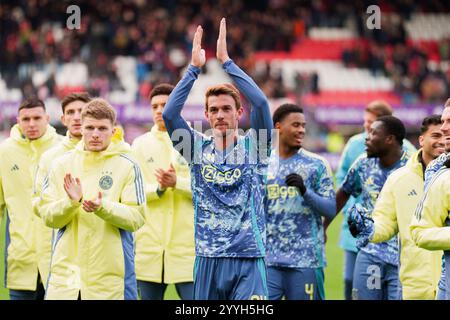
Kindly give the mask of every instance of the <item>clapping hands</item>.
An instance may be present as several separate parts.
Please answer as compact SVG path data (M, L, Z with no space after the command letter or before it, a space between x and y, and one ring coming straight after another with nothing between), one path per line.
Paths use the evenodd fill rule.
M83 200L83 195L82 186L79 178L73 178L70 173L67 173L64 178L64 189L71 200L82 203L82 208L87 212L94 212L98 210L102 205L102 194L103 193L99 192L97 197L92 200Z
M201 46L201 42L203 33L203 29L201 25L199 25L196 30L193 40L192 52L191 63L194 67L202 68L206 62L206 57L205 50ZM226 34L226 21L223 17L220 22L219 33L217 44L216 57L219 62L223 64L230 59L227 51Z

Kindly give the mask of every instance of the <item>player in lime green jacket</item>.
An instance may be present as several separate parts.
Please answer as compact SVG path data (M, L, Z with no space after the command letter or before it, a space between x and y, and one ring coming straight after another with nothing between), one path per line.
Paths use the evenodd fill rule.
M42 184L49 171L52 161L69 151L75 148L76 144L80 141L82 136L81 131L81 113L82 109L91 99L87 93L71 93L63 98L61 104L63 113L61 117L61 122L67 127L67 131L66 135L60 143L45 152L41 157L35 178L34 203L39 203ZM52 239L53 229L46 226L42 219L35 219L36 237L36 251L38 262L38 269L44 286L46 286L49 271L52 248ZM40 218L40 214L35 204L34 209L35 214Z
M399 276L402 287L402 298L406 300L416 299L425 300L435 300L437 285L440 277L442 251L429 251L417 247L411 238L409 227L416 207L422 197L424 184L424 172L427 165L434 159L444 152L444 140L441 130L441 115L434 115L423 119L419 141L422 148L411 157L405 166L392 173L388 178L382 190L372 213L374 223L370 241L375 243L387 241L398 233L400 241L400 257Z
M141 299L162 300L167 284L174 283L178 293L182 299L193 299L193 269L195 257L194 240L194 215L189 168L187 162L173 147L162 118L162 111L174 86L167 84L160 84L153 89L150 95L151 107L155 124L150 131L134 140L132 147L134 156L143 171L147 199L146 222L143 227L136 232L136 273Z
M450 247L449 217L450 207L450 168L443 168L436 173L435 177L430 184L424 200L423 205L419 219L414 219L410 228L412 238L419 247L430 250L444 250L444 254L446 270L450 269L450 257L449 253ZM447 271L445 282L449 281L449 274Z
M114 110L104 99L94 99L85 106L82 113L82 127L83 139L74 150L55 160L43 185L39 211L47 226L58 229L54 242L46 295L46 299L133 299L137 299L137 289L134 264L134 241L132 232L138 230L144 223L144 210L145 196L140 168L130 157L131 147L123 141L112 141L116 115Z
M450 300L450 235L449 231L450 221L449 217L450 207L450 186L449 182L450 154L450 98L446 103L441 117L442 125L440 129L444 136L445 140L445 148L446 154L442 155L430 164L425 173L425 181L424 194L416 210L410 229L412 238L419 247L430 250L444 250L444 255L441 279L438 286L437 300Z
M5 274L5 285L9 290L11 300L33 299L43 299L43 286L38 274L36 250L34 219L32 204L34 174L41 156L44 151L57 144L61 138L49 124L49 117L46 113L44 103L40 100L33 98L23 101L20 106L16 124L11 130L10 137L0 145L0 224L3 214L6 219Z

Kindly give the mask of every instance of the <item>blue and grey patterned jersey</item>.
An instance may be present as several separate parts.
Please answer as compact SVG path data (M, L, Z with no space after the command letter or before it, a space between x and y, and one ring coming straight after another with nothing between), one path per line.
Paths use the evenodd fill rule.
M269 157L262 159L256 159L256 138L250 133L239 138L233 148L225 152L215 149L213 139L193 130L194 138L194 161L190 164L193 200L195 211L195 225L196 255L206 257L265 257L265 243L266 237L264 211L265 184Z
M196 255L206 257L244 257L249 258L265 256L265 182L270 152L272 123L267 99L254 81L231 60L227 60L222 66L239 90L247 99L251 106L250 119L252 131L241 137L224 152L216 149L213 139L191 128L180 115L191 89L201 70L190 64L185 74L171 93L163 112L163 118L175 148L183 155L190 165L192 194L195 213L195 231Z
M267 180L267 191L268 209L266 217L267 225L267 254L266 265L299 268L316 268L325 266L324 235L321 215L308 197L313 192L321 202L325 202L328 210L335 214L335 194L330 166L326 160L315 154L302 149L289 159L281 159L273 150L270 159ZM303 179L307 191L302 198L298 188L286 185L285 180L287 175L297 172Z
M345 178L342 187L345 192L355 197L362 195L362 200L361 205L370 212L372 212L380 192L385 182L390 174L397 169L405 165L411 155L404 151L400 159L393 165L387 168L382 167L378 158L368 158L366 154L363 155L355 161ZM387 242L375 243L369 243L364 247L360 249L379 258L385 262L394 265L398 265L399 261L398 256L398 242L397 235Z

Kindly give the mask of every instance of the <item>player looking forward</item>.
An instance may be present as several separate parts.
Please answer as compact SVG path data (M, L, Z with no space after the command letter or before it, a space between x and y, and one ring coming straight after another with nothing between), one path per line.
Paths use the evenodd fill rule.
M181 152L190 165L195 219L196 260L194 268L194 299L267 299L266 269L264 264L265 248L264 194L268 157L270 150L270 132L273 127L267 99L252 79L241 70L228 56L226 41L226 23L224 17L220 23L216 57L252 106L251 115L251 128L262 134L255 135L253 130L244 136L238 135L238 122L244 112L238 91L233 85L225 84L210 87L206 93L205 116L212 129L213 137L208 137L191 128L181 116L182 109L192 87L206 61L205 52L201 47L202 27L198 26L193 40L192 59L187 71L171 94L163 112L164 121L173 143L177 148L179 132L183 139L183 148Z

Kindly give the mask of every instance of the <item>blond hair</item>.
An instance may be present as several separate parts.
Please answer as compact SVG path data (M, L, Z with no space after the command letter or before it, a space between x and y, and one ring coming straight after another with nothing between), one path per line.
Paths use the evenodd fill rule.
M383 116L390 116L394 113L392 108L386 101L382 100L376 100L371 102L370 102L365 109L365 111L374 114L377 118Z
M116 122L116 117L117 117L115 109L104 99L100 98L96 98L88 102L84 108L81 115L82 121L87 117L90 117L99 120L106 119L110 120L114 126Z

